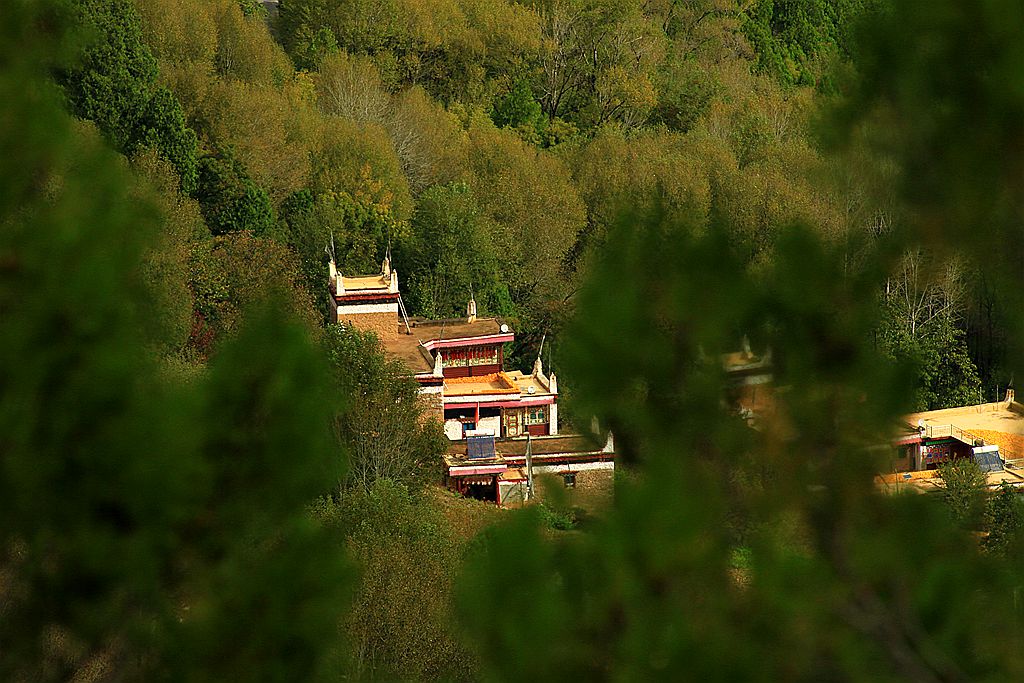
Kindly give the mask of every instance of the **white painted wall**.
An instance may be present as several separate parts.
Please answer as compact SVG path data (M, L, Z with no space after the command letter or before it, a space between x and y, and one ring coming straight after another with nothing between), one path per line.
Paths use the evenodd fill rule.
M446 437L450 440L459 440L463 439L462 424L458 419L450 419L445 421L444 430Z
M495 436L500 438L501 434L501 420L500 416L480 418L476 426L477 431L491 431Z
M445 396L445 405L473 405L477 403L518 401L522 398L520 393L507 393L505 394L486 394L459 396Z
M557 403L552 403L549 407L549 435L558 435L558 408Z
M588 470L614 470L614 462L609 461L605 462L594 462L553 465L534 465L533 469L535 473L561 473L576 472Z
M525 502L526 490L526 482L506 482L498 481L499 491L499 503L502 505L517 504L521 504Z
M380 303L376 304L340 304L338 307L338 316L374 313L394 313L397 317L398 311L398 303Z

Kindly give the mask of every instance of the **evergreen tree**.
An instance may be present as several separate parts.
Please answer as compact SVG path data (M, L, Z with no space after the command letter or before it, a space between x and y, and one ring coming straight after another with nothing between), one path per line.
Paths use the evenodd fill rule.
M274 212L267 192L250 178L244 168L231 151L227 150L221 154L204 156L199 163L199 188L196 197L200 203L207 224L213 234L218 235L246 230L259 235L272 228L275 222Z
M765 267L752 275L729 244L727 227L715 224L706 229L657 215L627 215L612 233L580 299L561 378L574 387L578 413L595 415L614 432L618 464L633 474L617 488L615 506L596 530L576 537L550 539L535 509L520 513L489 534L458 585L461 609L488 676L494 680L753 678L770 680L982 678L1018 676L1024 664L1016 652L988 647L990 632L1020 633L1015 608L1003 598L1021 579L1009 564L996 573L971 534L956 524L936 497L880 494L873 480L883 464L869 447L886 438L912 387L880 360L871 344L879 268L840 278L842 252L797 226L786 231ZM722 405L727 382L714 359L734 348L741 333L773 351L774 407L754 432ZM503 611L504 597L489 589L504 576L516 576L520 609ZM746 559L741 569L733 565L737 552Z
M1024 529L1024 502L1016 489L1007 483L1003 483L987 498L984 516L984 526L986 533L983 545L987 551L996 555L1008 557L1018 551Z
M59 79L71 110L77 116L95 122L113 146L129 155L142 146L151 146L176 166L184 193L192 193L197 187L197 139L195 133L186 125L180 104L169 91L156 85L157 71L156 61L143 41L137 14L130 0L72 0L71 4L83 46L79 59L59 70Z
M985 500L985 491L986 479L978 464L973 459L963 458L945 462L939 467L940 484L942 488L942 496L953 519L970 530L980 523Z
M129 679L228 680L335 678L341 650L335 631L343 608L347 571L339 544L326 544L305 510L309 502L338 484L342 462L330 435L325 366L303 330L272 309L254 313L234 344L225 346L207 373L188 383L157 365L142 336L150 305L140 278L142 253L157 213L129 195L130 179L114 153L76 135L46 77L62 27L50 4L17 0L6 5L0 43L0 151L0 255L0 300L5 332L0 337L0 427L4 434L0 471L1 677L7 680Z
M533 129L539 133L543 129L544 117L540 105L534 97L528 83L524 80L518 80L513 85L510 90L496 101L491 113L491 117L496 126L517 128L524 127Z

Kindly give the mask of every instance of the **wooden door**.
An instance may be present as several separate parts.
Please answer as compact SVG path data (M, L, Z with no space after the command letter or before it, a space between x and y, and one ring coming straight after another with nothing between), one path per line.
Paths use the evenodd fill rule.
M517 409L510 409L505 411L505 415L506 437L518 437L521 433L521 410Z

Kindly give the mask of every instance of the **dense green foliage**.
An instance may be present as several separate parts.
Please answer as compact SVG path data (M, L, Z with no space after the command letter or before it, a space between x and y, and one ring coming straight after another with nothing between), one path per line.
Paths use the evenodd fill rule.
M467 300L473 295L483 309L500 314L512 313L507 285L501 281L502 265L495 243L496 226L481 208L472 190L464 183L453 183L448 185L431 187L421 195L411 223L413 237L396 255L411 267L406 278L413 293L409 298L410 305L425 315L440 318L463 316Z
M960 459L943 463L939 468L939 473L942 496L954 520L968 528L972 528L979 523L984 502L986 479L978 464L971 459Z
M1005 557L1011 557L1019 551L1024 527L1024 499L1010 484L1001 484L997 490L987 498L983 522L983 526L987 534L984 540L984 546L987 551Z
M114 147L130 154L141 146L151 146L176 166L184 192L194 191L197 182L197 143L195 133L187 127L178 101L167 89L157 84L157 63L143 41L137 16L132 9L130 0L83 0L74 4L85 47L80 62L61 70L60 80L72 111L80 117L94 121Z
M284 0L275 28L286 50L273 43L262 13L233 0L134 3L94 0L75 4L90 22L109 16L83 53L82 66L62 78L74 112L93 121L125 153L150 144L177 166L185 192L194 192L210 232L218 235L246 230L280 241L300 256L304 285L313 301L321 298L325 246L333 240L344 272L373 272L390 246L412 314L459 315L473 293L484 315L502 314L520 332L513 362L526 362L542 335L557 335L572 312L575 291L622 203L647 204L656 199L703 222L728 214L732 239L759 268L787 221L813 218L828 239L846 244L853 263L865 230L882 237L901 213L860 176L845 175L813 145L808 111L832 61L850 59L856 25L877 13L876 3L851 1L800 3L767 1L741 7L719 2L637 4L631 0L520 5L503 0L362 5L325 0ZM881 351L921 368L920 405L930 407L987 397L1006 380L1004 338L993 333L991 293L973 273L965 281L973 295L957 299L942 333L902 337L883 331ZM98 97L95 82L111 93Z
M981 383L975 364L968 350L962 320L963 278L955 261L942 269L934 261L912 251L905 256L897 270L887 283L887 289L882 298L882 322L877 332L878 347L891 359L914 366L917 374L916 409L921 410L961 406L982 402Z
M337 503L321 499L313 510L334 532L337 543L343 541L361 570L357 590L344 626L350 653L349 671L352 678L367 680L393 679L412 680L469 680L476 668L475 659L458 637L451 597L461 558L464 539L460 539L431 496L410 494L405 488L386 478L372 483L367 490L354 491Z
M823 73L821 62L840 57L849 57L855 30L865 15L876 13L883 4L877 0L758 0L745 10L744 32L758 55L758 67L789 83L816 84Z
M0 31L0 346L7 361L0 372L0 676L14 680L449 678L454 679L1021 679L1019 650L1021 497L1007 487L982 494L977 469L944 470L945 497L879 495L875 454L901 413L988 399L1019 364L1021 242L1021 15L1014 3L879 3L854 0L642 2L626 0L283 1L272 34L260 4L247 0L12 0ZM622 470L613 508L584 525L557 499L514 514L469 543L445 504L469 515L468 501L429 498L445 442L410 381L371 335L319 324L326 277L324 247L332 243L344 273L372 273L390 251L412 314L460 316L471 294L485 315L504 315L518 332L512 364L531 361L544 334L574 412L613 428ZM772 351L778 404L756 431L721 408L725 379L713 360L744 336Z
M204 218L211 232L216 235L249 229L257 235L264 233L275 223L273 210L266 192L250 179L231 152L220 155L204 156L199 163L199 175L200 189L196 196L203 209Z
M348 579L339 547L324 546L321 532L304 511L305 505L339 478L341 460L327 430L324 363L303 329L272 309L257 310L201 377L190 380L161 365L146 346L148 300L139 263L158 216L154 206L129 195L133 179L111 151L78 130L60 110L57 94L42 79L50 52L35 53L45 36L37 28L60 26L34 3L8 4L0 49L0 118L8 123L0 129L0 255L0 305L5 320L0 377L0 420L5 434L0 472L0 592L1 675L5 680L140 679L240 680L270 677L331 678L339 647L332 634Z
M416 381L405 376L402 363L387 357L374 334L332 325L325 334L324 349L334 371L337 393L345 402L335 422L339 441L345 445L349 458L349 468L344 485L369 495L378 481L386 480L417 492L425 482L439 480L442 466L441 456L446 446L446 440L437 421L425 419L427 404L419 395Z

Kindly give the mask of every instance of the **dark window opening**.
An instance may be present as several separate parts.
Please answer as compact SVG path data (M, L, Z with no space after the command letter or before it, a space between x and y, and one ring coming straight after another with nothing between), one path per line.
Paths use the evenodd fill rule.
M462 421L468 420L475 421L476 414L476 410L474 406L465 408L445 409L444 414L445 420L454 419Z
M477 482L466 484L462 491L463 495L468 498L496 503L498 502L498 494L496 482L492 477L490 483Z

